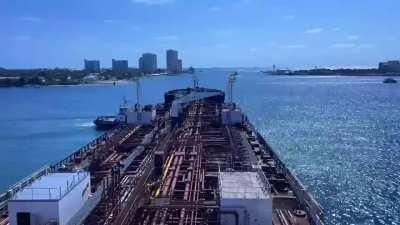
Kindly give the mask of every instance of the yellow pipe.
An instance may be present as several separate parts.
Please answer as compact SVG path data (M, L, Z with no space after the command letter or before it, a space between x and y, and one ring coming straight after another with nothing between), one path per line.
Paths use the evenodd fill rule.
M168 157L167 162L167 164L165 170L163 171L163 175L161 181L163 181L164 180L166 175L167 175L167 170L168 172L173 157L171 156L172 157ZM157 190L155 196L158 197L160 193L161 185L160 185Z

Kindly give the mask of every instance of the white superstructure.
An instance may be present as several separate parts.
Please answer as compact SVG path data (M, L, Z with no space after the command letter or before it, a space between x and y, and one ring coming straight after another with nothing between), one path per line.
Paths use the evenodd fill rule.
M55 224L62 225L68 224L73 217L79 212L89 198L90 190L90 175L86 172L69 172L67 173L51 173L44 175L36 180L30 185L25 187L14 195L8 203L8 211L10 219L10 225L18 225L22 224L37 225Z
M183 112L182 111L185 105L191 102L198 100L215 96L221 95L221 92L216 90L217 91L205 91L202 89L194 89L186 95L180 96L177 97L172 103L170 110L170 116L173 117L179 117L179 114Z
M272 225L272 198L270 195L268 187L260 174L256 172L219 172L219 179L220 200L221 218L221 225L245 224L258 225Z
M227 104L222 108L221 113L221 115L222 123L226 125L228 124L230 125L239 124L243 122L244 118L244 116L240 109L233 104Z
M148 111L144 111L133 109L129 109L126 113L126 122L129 124L133 124L142 125L151 124L152 120L154 119L156 115L156 111L154 110Z

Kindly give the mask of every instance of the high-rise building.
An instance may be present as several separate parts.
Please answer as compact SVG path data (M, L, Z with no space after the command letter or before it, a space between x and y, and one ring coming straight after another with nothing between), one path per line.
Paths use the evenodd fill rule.
M398 60L392 60L394 61L383 62L379 63L379 71L386 73L396 73L400 72L400 61Z
M141 56L139 60L139 68L141 72L146 73L152 73L156 71L157 69L157 55L155 54L149 53L145 53Z
M89 60L85 59L84 62L84 67L86 71L93 73L99 73L100 71L100 61L98 60Z
M166 59L167 71L170 72L177 72L178 66L178 52L175 50L167 50L166 53Z
M180 58L177 62L177 72L182 72L183 70L182 64L182 60Z
M112 70L118 72L124 72L128 71L128 60L118 60L112 59Z
M175 73L183 71L182 70L182 62L178 57L178 51L170 49L171 50L167 50L166 54L167 66L167 71L171 73Z

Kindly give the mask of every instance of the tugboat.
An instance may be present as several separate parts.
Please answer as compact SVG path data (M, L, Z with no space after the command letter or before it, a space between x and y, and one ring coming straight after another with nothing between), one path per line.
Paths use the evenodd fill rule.
M195 69L193 67L189 67L189 70L188 68L187 73L192 74L196 73L195 72Z
M118 118L120 116L125 116L129 108L127 100L124 97L123 102L120 106L118 115L114 116L100 116L96 118L93 122L96 126L96 129L101 130L110 130L120 122Z
M117 125L130 123L137 124L148 124L155 116L156 110L151 105L142 107L140 104L140 99L141 93L140 88L140 84L139 80L136 80L137 88L137 94L136 92L137 99L137 103L132 107L129 106L127 101L124 97L123 102L120 106L118 114L114 116L103 116L97 117L94 121L95 126L96 124L96 129L101 130L109 130Z
M385 83L397 83L397 80L396 80L392 78L387 78L382 82Z
M113 128L114 126L118 124L118 122L115 116L100 116L95 119L93 123L96 125L96 129L101 130L109 130Z

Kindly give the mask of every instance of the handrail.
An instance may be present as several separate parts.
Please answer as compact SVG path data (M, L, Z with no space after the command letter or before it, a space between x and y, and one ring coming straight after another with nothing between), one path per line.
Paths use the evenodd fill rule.
M61 188L24 188L24 190L30 190L30 193L24 193L23 197L24 196L31 196L31 198L16 199L18 195L14 195L11 200L56 200L60 199L61 193ZM37 197L37 194L35 194L35 191L43 191L43 193L47 190L48 191L46 194L41 194L39 195L44 196L48 194L48 198L40 197L41 198L37 198L33 197L36 195ZM21 195L22 193L18 194ZM51 192L54 191L53 193Z
M16 192L17 192L30 184L36 179L42 176L47 174L50 170L50 167L46 165L38 170L32 174L22 179L12 186L6 191L0 195L0 210L4 209L7 205L8 200L10 200Z
M258 169L257 172L263 184L264 184L262 188L265 194L269 196L271 195L271 185L268 180L264 173L263 173L261 169Z
M105 132L101 135L96 138L85 145L81 147L76 151L72 153L63 159L51 165L52 172L58 169L64 164L69 162L75 159L77 155L80 155L97 148L102 141L107 139L115 135L115 133L122 127L120 126L116 126L116 127L109 131Z
M250 130L256 134L257 139L263 147L264 151L268 151L271 155L271 156L277 164L277 168L281 170L288 181L290 186L293 190L299 201L301 205L303 205L311 217L314 224L324 224L323 220L324 216L323 210L321 206L314 198L310 193L306 191L303 185L300 181L286 166L282 161L277 154L269 145L262 136L255 128L251 123L247 122L246 121L246 125L250 127Z
M271 192L271 188L270 184L264 174L259 170L257 170L257 175L260 179L263 185L261 186L256 186L253 188L260 188L264 195L264 196L260 196L259 192L258 194L257 192L257 198L258 198L266 196L268 198L270 198ZM222 191L225 193L231 193L236 194L240 193L243 194L250 193L254 194L254 191L248 191L244 190L246 191ZM218 173L218 181L219 187L222 187L221 173L224 173L220 171ZM222 189L217 192L221 193ZM237 172L233 172L231 173L235 173Z
M71 191L79 184L91 174L88 172L80 172L80 171L77 173L78 177L76 181L75 182L75 178L73 181L74 182L69 185L67 182L67 188L64 193L61 193L60 198L60 199L67 195L70 191ZM82 176L80 180L79 174L80 174L83 173L83 178Z
M27 193L20 192L19 195L14 192L14 194L7 200L19 200L17 197L22 194L24 196L29 195L33 196L30 199L41 200L52 200L52 199L56 200L61 199L69 193L75 187L88 176L89 176L89 173L85 172L78 172L76 177L73 174L73 179L71 183L68 183L68 180L67 182L67 186L64 190L61 186L57 187L26 187L26 186L22 189L30 191L30 193L31 194ZM34 192L36 191L40 191L47 190L48 190L48 194L48 198L38 198L36 199L34 196ZM47 195L47 194L39 194L42 195ZM80 174L84 174L81 177ZM54 193L54 189L56 193L55 195ZM23 200L28 200L26 199L20 199ZM77 179L74 178L77 177Z

